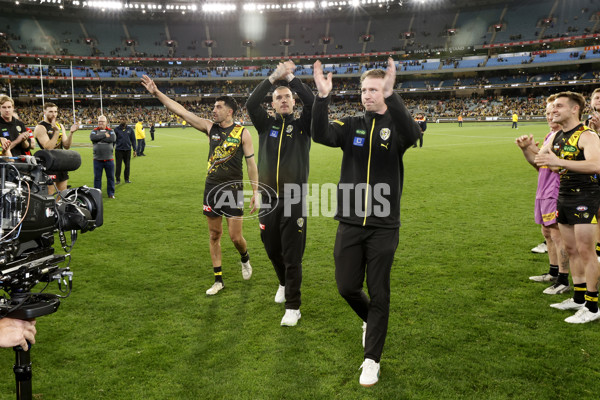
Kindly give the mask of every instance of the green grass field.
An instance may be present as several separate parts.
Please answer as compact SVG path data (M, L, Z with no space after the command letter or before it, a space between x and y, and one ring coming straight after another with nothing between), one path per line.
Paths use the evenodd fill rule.
M213 298L204 294L213 281L206 222L201 210L208 142L204 135L192 129L158 129L156 141L148 141L147 156L132 161L132 184L117 186L116 200L105 199L105 226L80 236L73 253L74 288L71 297L63 301L57 313L38 319L36 343L32 351L34 399L513 399L594 399L600 389L598 324L575 326L562 322L570 313L551 309L548 304L564 300L568 295L550 296L541 294L546 285L530 282L527 277L547 271L547 256L529 253L543 238L532 217L537 175L514 143L515 136L532 132L540 141L548 129L545 125L521 123L517 132L507 124L429 124L423 149L410 149L405 156L405 180L399 245L393 269L390 324L381 364L381 382L368 390L357 384L362 361L361 322L336 291L332 250L337 224L331 217L309 217L304 261L302 318L296 328L282 328L279 324L285 308L273 302L278 280L261 244L257 220L246 221L244 228L254 270L251 281L242 280L237 252L226 235L222 242L225 289ZM337 183L342 151L312 144L310 183ZM93 185L92 158L88 132L76 132L77 149L82 155L82 167L71 174L70 185ZM0 367L0 399L14 399L13 350L3 349Z

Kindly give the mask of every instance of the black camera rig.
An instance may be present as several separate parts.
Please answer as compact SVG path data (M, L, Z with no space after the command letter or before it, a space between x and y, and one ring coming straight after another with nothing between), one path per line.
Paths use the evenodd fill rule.
M35 156L0 157L0 318L7 317L28 320L55 312L59 308L61 298L69 297L72 287L72 273L69 267L71 257L70 253L77 238L77 233L91 231L103 224L103 206L100 190L84 186L60 191L54 196L48 194L47 186L54 184L46 171L71 171L79 168L81 161L79 153L66 150L37 151ZM17 383L17 399L31 399L31 366L28 353L18 346L14 370ZM57 231L65 254L55 254L54 236ZM45 290L52 281L57 281L60 294L45 293ZM66 233L70 233L70 243L67 243Z

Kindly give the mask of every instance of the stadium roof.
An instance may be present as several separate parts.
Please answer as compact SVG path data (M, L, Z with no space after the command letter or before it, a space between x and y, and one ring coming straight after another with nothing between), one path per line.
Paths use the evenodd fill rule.
M129 18L136 14L142 16L149 13L156 14L168 14L193 15L237 13L244 12L258 12L301 13L337 11L344 9L361 9L369 13L409 11L416 8L433 10L438 9L463 7L474 8L495 4L511 4L517 0L255 0L251 1L237 0L85 0L0 0L0 4L7 4L2 10L7 13L26 13L30 15L44 14L61 15L67 12L71 15L81 13L105 13L110 16L119 13L127 13Z

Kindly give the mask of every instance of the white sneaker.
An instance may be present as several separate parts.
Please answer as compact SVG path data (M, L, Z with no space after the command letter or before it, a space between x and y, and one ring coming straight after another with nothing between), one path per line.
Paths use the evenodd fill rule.
M363 348L365 347L366 335L367 327L367 323L365 322L363 322L362 329L363 329L362 340L362 344Z
M529 279L536 282L554 282L557 280L557 276L552 276L552 275L548 273L544 273L544 274L536 276L530 276Z
M557 294L561 294L571 290L569 289L571 289L570 285L566 285L558 283L555 283L555 284L547 288L543 291L544 294L548 294L552 295Z
M572 316L565 319L565 322L577 324L581 324L589 322L596 320L600 318L600 310L594 313L590 311L587 307L584 307L579 310Z
M532 254L533 253L542 254L547 253L548 249L547 250L547 245L544 241L543 243L541 243L535 247L531 249Z
M371 359L366 358L360 368L362 371L359 381L360 384L365 387L369 387L375 385L378 381L380 370L380 364Z
M242 276L244 280L248 280L251 278L252 274L252 268L249 261L246 262L241 262L242 274Z
M274 301L277 303L283 303L286 301L285 296L285 286L279 285L278 289L275 296Z
M224 288L224 284L221 282L215 282L206 292L207 295L214 295Z
M576 303L574 302L573 298L569 298L560 303L555 303L550 305L550 307L555 308L561 310L579 310L583 308L585 304L586 303L580 303L582 304Z
M286 309L286 311L281 321L281 326L296 326L298 321L301 317L301 315L300 310Z

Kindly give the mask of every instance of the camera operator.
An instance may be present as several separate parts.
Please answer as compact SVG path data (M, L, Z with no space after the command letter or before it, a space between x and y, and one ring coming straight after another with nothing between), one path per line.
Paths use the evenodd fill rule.
M17 156L24 155L30 146L28 129L23 122L15 118L14 117L14 103L13 99L3 94L0 98L0 136L11 141L9 149L13 156Z
M29 347L27 342L34 344L35 340L36 329L35 326L36 322L35 320L29 321L10 318L2 318L0 321L0 347L8 348L7 347L21 346L26 352Z

